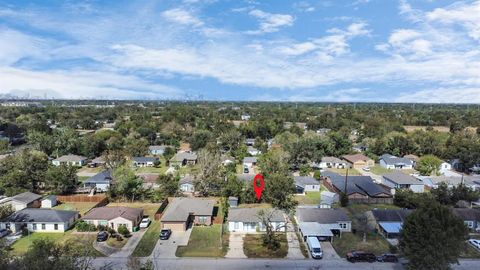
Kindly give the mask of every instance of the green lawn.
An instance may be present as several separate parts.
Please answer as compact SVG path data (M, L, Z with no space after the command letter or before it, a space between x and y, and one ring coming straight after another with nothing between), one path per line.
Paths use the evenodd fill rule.
M280 239L280 247L275 250L271 250L267 248L262 245L262 234L248 234L243 238L244 242L244 246L243 247L245 255L249 258L283 258L287 255L288 251L288 246L285 232L278 235Z
M347 169L345 169L329 168L325 170L329 171L334 172L341 175L346 175L346 173ZM352 169L348 169L348 175L355 176L361 175L356 169L350 168Z
M129 239L122 236L122 240L120 241L118 241L116 237L109 237L106 242L108 246L109 245L111 247L121 249L127 242L128 240Z
M388 169L380 166L381 165L376 164L375 166L371 167L370 168L370 172L375 174L378 175L383 175L391 172L395 170ZM415 170L411 169L405 169L400 171L406 174L410 174L416 172Z
M84 182L91 177L89 176L77 176L79 182L83 183Z
M89 253L96 257L101 257L105 256L93 248L93 241L96 241L96 234L73 234L72 230L65 233L31 233L29 236L25 236L18 240L11 246L13 255L21 255L25 253L34 240L41 239L48 239L54 241L55 243L62 244L68 241L80 242L83 246L87 248Z
M187 246L180 246L177 248L176 255L178 257L224 257L227 251L228 247L228 234L224 234L222 237L222 225L218 224L218 225L207 226L203 227L194 227L193 229Z
M159 239L160 229L161 231L161 225L160 221L158 221L152 220L152 222L149 227L146 233L145 233L133 252L132 256L137 257L145 257L150 256L154 249L158 239Z
M306 258L309 258L309 252L305 243L300 233L297 230L296 235L300 245L299 245L303 256Z
M70 210L79 211L82 216L97 204L96 202L64 202L66 203L61 203L53 208L53 209L60 210Z
M389 244L381 235L373 233L368 233L366 238L366 242L363 242L363 233L352 234L354 233L342 233L341 238L335 237L332 244L334 248L340 257L345 257L347 253L353 250L359 250L367 252L371 252L376 255L380 255L389 252Z
M465 258L480 259L480 251L476 250L474 247L467 243L465 243L464 251L462 252L460 256L461 258Z
M295 199L297 200L300 205L318 205L320 202L320 198L321 192L308 192L304 195L295 195Z
M272 205L268 203L254 203L250 204L240 204L236 207L239 208L268 208L272 208Z

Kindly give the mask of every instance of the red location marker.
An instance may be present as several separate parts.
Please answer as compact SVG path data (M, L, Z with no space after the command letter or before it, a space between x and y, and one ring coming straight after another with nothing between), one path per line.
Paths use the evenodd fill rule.
M262 175L260 174L256 174L253 181L254 192L255 190L257 200L260 201L261 197L264 187L264 179ZM259 182L259 184L256 183Z

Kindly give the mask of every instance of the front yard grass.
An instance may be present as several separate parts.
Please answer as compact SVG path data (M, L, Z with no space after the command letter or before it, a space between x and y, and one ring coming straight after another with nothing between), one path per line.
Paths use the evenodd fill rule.
M222 225L218 224L215 225L202 227L196 226L192 229L192 232L187 246L178 246L176 253L176 257L224 257L227 251L228 247L228 234L224 234L222 237Z
M62 202L64 203L59 203L57 206L53 207L53 209L58 210L68 210L79 211L82 216L97 204L97 202Z
M367 252L371 252L376 255L380 255L389 252L389 244L381 235L373 233L367 233L366 238L366 243L363 242L363 233L358 233L356 234L344 232L341 236L341 238L335 237L332 244L338 255L343 258L345 257L347 253L353 250L359 250Z
M479 259L480 257L480 250L477 250L472 246L466 242L465 241L465 246L463 251L461 253L460 258L466 258L475 259Z
M106 242L109 246L114 248L121 249L127 243L128 239L128 238L122 236L122 240L120 241L118 241L116 237L109 237Z
M248 234L243 238L244 242L243 248L245 255L249 258L283 258L287 256L288 250L287 238L285 233L281 233L278 235L280 242L280 247L275 250L271 250L263 246L262 234Z
M391 172L396 170L388 169L383 167L378 164L374 165L376 166L370 167L370 172L377 175L383 175ZM413 169L404 169L399 171L405 174L411 174L417 172Z
M346 175L346 173L347 169L345 169L329 168L325 170L329 171L334 172L341 175ZM356 169L351 168L349 169L348 170L348 175L352 176L356 176L361 175Z
M160 221L158 221L152 220L152 222L145 233L133 252L132 256L137 257L145 257L150 256L154 249L157 242L158 241L161 229L161 225Z

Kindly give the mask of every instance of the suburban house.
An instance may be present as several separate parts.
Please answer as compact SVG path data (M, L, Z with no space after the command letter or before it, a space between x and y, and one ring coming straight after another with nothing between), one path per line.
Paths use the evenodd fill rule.
M48 196L42 199L41 202L41 208L51 208L57 205L57 199L56 195L48 195Z
M465 224L469 229L471 231L476 232L480 232L480 211L479 209L467 208L453 208L452 210L454 215L463 220Z
M375 209L371 211L376 223L376 230L386 238L398 238L400 231L407 216L411 214L414 210L402 209Z
M222 155L221 158L221 162L223 166L226 166L235 162L235 159L233 157L226 155Z
M164 153L166 148L170 146L162 145L153 145L148 147L149 149L149 153L152 155L156 155L156 156L165 154Z
M243 160L243 164L244 168L245 166L250 168L257 164L257 158L255 157L245 157Z
M442 162L438 171L441 175L455 177L460 177L461 175L461 174L452 170L452 166L450 163L443 161Z
M31 192L25 192L16 195L12 197L10 203L12 207L15 211L19 211L26 208L39 208L41 205L41 200L42 196Z
M418 180L414 177L403 173L399 171L394 171L383 175L384 185L385 185L393 189L409 189L416 193L423 193L424 191L424 183Z
M378 203L393 204L393 197L388 188L375 183L371 177L367 176L343 176L333 172L326 171L321 174L324 179L325 186L329 187L330 190L339 194L342 192L346 192L350 202L353 203Z
M380 157L379 162L380 166L389 169L413 169L413 161L407 158L403 158L394 156L389 154L385 154Z
M332 207L335 203L339 202L339 195L336 193L328 191L322 191L321 194L320 199L319 208L332 208Z
M249 146L253 146L255 143L255 139L253 138L249 138L245 139L245 145Z
M72 166L76 166L80 167L86 165L87 161L87 158L82 156L74 155L65 155L53 160L52 159L52 164L56 166L59 166L63 164Z
M341 235L341 232L351 232L351 220L343 210L339 209L306 208L298 207L296 210L296 215L295 217L299 226L299 230L305 240L308 237L312 236L317 238L322 241L333 241L333 235Z
M213 221L213 213L215 202L215 200L208 199L188 198L174 198L169 204L161 219L162 229L170 229L173 231L186 231L192 223L196 225L211 225Z
M312 167L324 169L329 168L346 168L348 167L348 163L344 160L334 157L323 157L320 163L314 163L313 162Z
M83 182L84 186L84 187L93 188L98 192L106 192L110 187L113 180L112 174L112 170L108 169L98 173L95 175L89 178Z
M170 166L176 166L180 167L188 165L195 165L197 161L197 156L195 153L189 152L177 152L170 160Z
M135 208L119 206L117 207L99 207L93 208L84 215L82 219L83 220L88 223L93 224L96 226L100 225L109 227L115 230L118 230L118 227L123 225L131 232L138 226L142 219L144 210L140 208Z
M305 193L314 191L319 192L320 190L320 182L316 179L310 176L294 176L294 180L297 192L297 193L301 194L305 194Z
M450 188L456 187L462 184L474 190L480 189L480 177L468 176L448 176L442 175L440 176L416 176L416 178L422 181L425 186L432 188L437 188L440 184L444 183Z
M352 150L354 150L356 152L365 152L368 148L368 146L364 144L360 143L356 143L352 146Z
M413 154L410 154L406 155L402 158L405 158L411 160L413 164L413 167L415 167L417 162L419 161L419 157Z
M250 115L248 114L242 114L241 116L241 120L244 121L248 121L250 119Z
M132 159L134 168L135 167L153 167L158 160L158 158L154 157L133 157Z
M256 148L252 146L248 146L247 148L247 152L251 155L253 156L257 156L257 155L261 154L261 151Z
M286 220L284 213L282 211L275 209L267 209L255 207L256 208L230 208L228 214L228 227L230 232L248 232L265 231L266 229L259 215L261 210L265 211L265 216L270 220L270 224L275 231L285 230Z
M75 211L58 210L37 208L26 208L12 214L6 218L0 221L0 229L10 229L13 233L20 232L24 228L31 232L65 232L72 226L79 216L79 212Z
M181 177L179 181L179 189L183 192L193 193L195 191L194 186L194 180L193 176L189 175L184 175L186 176Z
M90 163L87 164L91 167L97 167L105 165L105 163L106 163L104 158L102 157L96 157L98 158L94 158Z
M345 155L341 157L351 165L349 166L355 169L361 169L367 167L371 167L375 165L375 161L362 154L354 154L350 155Z

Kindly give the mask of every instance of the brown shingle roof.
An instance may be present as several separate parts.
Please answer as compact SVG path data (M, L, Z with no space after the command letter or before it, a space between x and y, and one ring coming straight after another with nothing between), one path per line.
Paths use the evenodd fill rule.
M355 154L351 155L344 155L343 158L344 159L351 163L354 163L360 161L366 161L371 160L371 159L364 155L360 154Z
M133 208L120 206L118 207L98 207L92 209L82 218L88 220L110 220L118 217L122 217L128 220L132 221L136 221L139 216L143 216L143 209L137 208Z

